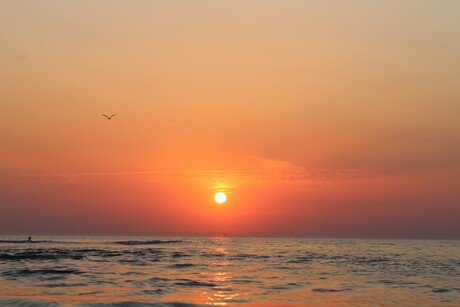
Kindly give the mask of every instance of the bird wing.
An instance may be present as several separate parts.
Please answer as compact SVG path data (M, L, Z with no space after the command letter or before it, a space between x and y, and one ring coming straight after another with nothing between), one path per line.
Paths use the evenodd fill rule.
M109 119L109 118L110 117L105 114L100 114L103 116Z
M109 117L111 118L117 115L118 114L113 114Z

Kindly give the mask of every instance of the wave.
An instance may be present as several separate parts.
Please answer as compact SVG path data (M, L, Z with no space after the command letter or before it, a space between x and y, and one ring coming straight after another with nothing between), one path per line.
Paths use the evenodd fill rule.
M456 292L460 292L460 288L450 287L446 287L444 288L436 288L431 291L431 292L438 293L450 292L452 291Z
M297 283L285 283L287 284L282 284L267 286L266 286L261 287L268 290L283 291L290 290L302 287L302 285Z
M116 244L129 246L134 245L151 245L168 244L177 243L181 243L184 241L178 240L154 240L138 241L133 240L129 241L121 241L113 242Z
M171 255L172 258L189 257L191 256L191 255L180 252L173 252Z
M392 280L380 280L376 282L389 285L415 285L418 283L408 281Z
M134 262L138 263L142 258L147 257L147 261L159 261L166 255L163 251L153 248L147 248L143 249L118 251L119 250L89 249L61 249L55 248L47 249L43 248L33 249L25 249L27 250L6 249L2 252L0 249L0 261L5 261L28 260L34 261L67 259L76 260L81 260L88 259L88 257L98 257L96 258L92 258L93 261L100 262L100 261L107 262L114 258L136 256L135 260L128 258L117 259L118 261L125 262ZM170 257L174 258L174 254Z
M189 263L180 263L176 264L173 264L167 267L172 268L186 268L193 267L196 265Z
M114 303L85 303L80 305L80 306L87 307L110 307L108 306L115 307L191 307L206 306L204 305L195 304L191 303L175 302L148 303L138 302L118 302Z
M0 253L0 260L8 261L23 260L52 260L67 259L80 260L84 258L86 253L82 251L78 250L74 251L69 250L49 249L51 250L39 249L22 251L19 252L6 250L6 253Z
M59 306L58 303L54 302L38 300L37 301L33 301L21 299L7 299L3 300L0 300L0 306L17 307L55 307Z
M330 292L343 292L344 290L337 289L321 288L315 288L317 289L312 289L312 291L317 292L327 293Z
M40 276L48 274L56 275L69 274L82 274L82 272L78 270L66 269L38 269L34 270L26 269L21 269L17 270L8 270L3 272L2 275L5 276L11 276L15 277L33 275L40 275Z
M46 243L62 243L64 242L60 242L49 240L30 240L32 241L24 240L0 240L0 243L21 244L27 243L29 244Z
M213 287L217 286L217 285L213 283L203 282L187 279L179 279L179 282L177 282L174 284L178 286L193 287Z

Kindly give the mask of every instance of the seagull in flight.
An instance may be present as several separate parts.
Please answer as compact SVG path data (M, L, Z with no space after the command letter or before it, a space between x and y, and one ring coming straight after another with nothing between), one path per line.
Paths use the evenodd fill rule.
M109 120L112 120L110 119L118 114L113 114L109 116L105 114L100 114L105 117Z

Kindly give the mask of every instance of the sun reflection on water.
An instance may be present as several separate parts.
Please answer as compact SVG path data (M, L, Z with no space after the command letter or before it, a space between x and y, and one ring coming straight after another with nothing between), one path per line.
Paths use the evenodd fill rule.
M217 269L216 271L206 272L202 272L201 275L206 277L210 283L216 284L211 291L203 291L200 296L204 299L206 305L221 306L225 306L241 294L235 292L234 284L232 283L233 273L228 268L231 262L224 260L220 261L213 261L211 264L211 270ZM230 242L228 238L216 238L213 240L221 246L214 248L214 253L228 256L230 253L226 245Z

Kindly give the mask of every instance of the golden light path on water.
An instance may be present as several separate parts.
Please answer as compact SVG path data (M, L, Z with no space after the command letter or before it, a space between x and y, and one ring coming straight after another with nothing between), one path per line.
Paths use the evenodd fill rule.
M233 289L234 285L232 284L233 274L225 269L229 266L229 261L213 261L212 266L219 269L218 271L210 273L208 272L203 272L201 273L205 278L210 280L219 284L225 284L217 287L216 288L217 291L211 292L205 290L199 295L205 299L207 305L222 306L226 305L230 302L234 300L241 295L238 293L234 293ZM229 242L228 238L222 237L224 238L215 238L214 240L219 243L223 245L223 247L215 247L214 251L217 254L226 255L230 254L225 246Z

